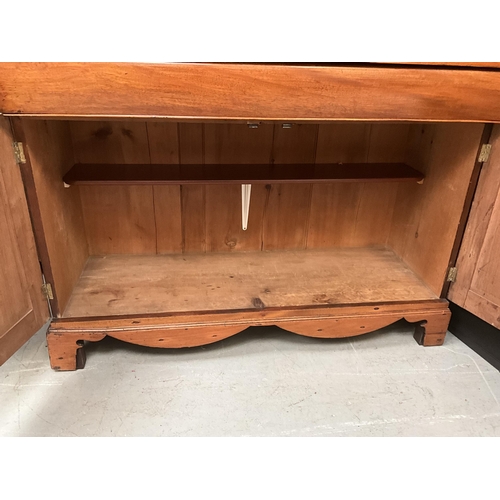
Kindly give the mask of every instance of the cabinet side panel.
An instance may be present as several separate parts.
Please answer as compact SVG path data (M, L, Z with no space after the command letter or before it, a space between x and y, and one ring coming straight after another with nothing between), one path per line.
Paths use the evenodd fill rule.
M73 157L69 127L67 123L58 121L23 120L22 125L26 150L29 155L43 229L43 237L47 248L53 282L58 301L58 312L62 314L89 254L81 205L80 190L74 187L67 189L63 186L62 177L73 164Z
M392 219L392 226L388 243L398 254L427 284L439 296L444 283L451 254L471 177L484 128L484 124L436 124L417 127L412 130L414 135L413 146L409 152L408 163L426 174L423 184L401 184L398 188L396 204L397 208Z

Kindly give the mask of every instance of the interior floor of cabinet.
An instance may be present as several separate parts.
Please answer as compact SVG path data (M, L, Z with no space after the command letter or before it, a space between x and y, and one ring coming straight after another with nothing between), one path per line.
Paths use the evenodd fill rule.
M254 308L307 306L326 304L347 304L425 300L436 299L436 295L405 265L393 251L383 248L338 248L340 249L287 251L156 255L111 255L90 257L76 286L63 316L67 318L194 311L223 311Z

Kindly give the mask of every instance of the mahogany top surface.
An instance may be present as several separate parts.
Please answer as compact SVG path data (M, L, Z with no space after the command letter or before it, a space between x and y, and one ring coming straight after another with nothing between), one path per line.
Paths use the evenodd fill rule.
M48 117L88 117L111 116L134 117L159 117L175 119L282 120L318 120L484 122L500 122L500 72L487 67L424 66L401 64L318 65L282 64L207 64L69 63L1 63L0 68L0 112L6 114Z

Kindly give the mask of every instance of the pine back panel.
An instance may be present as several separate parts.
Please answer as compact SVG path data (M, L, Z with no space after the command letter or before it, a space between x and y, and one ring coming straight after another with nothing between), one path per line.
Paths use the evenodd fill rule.
M143 186L81 186L82 205L91 254L134 253L162 253L298 249L385 245L389 237L398 189L397 183L309 184L284 184L252 185L248 231L241 230L241 188L237 185ZM405 161L411 138L411 126L407 124L293 124L292 128L283 128L281 124L262 124L255 130L245 124L227 123L179 123L137 120L125 122L70 121L75 163L151 163L174 164L260 163L399 162Z

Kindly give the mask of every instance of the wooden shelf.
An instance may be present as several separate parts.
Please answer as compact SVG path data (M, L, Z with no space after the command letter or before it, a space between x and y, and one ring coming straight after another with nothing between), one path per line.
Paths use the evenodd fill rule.
M62 179L67 185L89 184L107 184L111 185L124 184L243 184L270 183L308 183L413 181L420 182L425 178L422 173L403 163L341 163L337 164L217 164L195 165L139 164L130 165L116 164L75 164Z
M389 249L371 248L342 248L326 250L314 250L155 255L114 255L90 257L74 290L63 316L65 318L103 317L136 314L151 314L206 311L233 311L253 309L311 307L379 303L401 303L415 301L437 300L437 296Z

